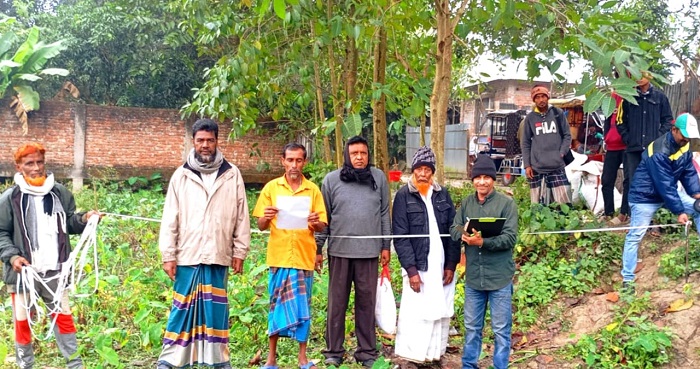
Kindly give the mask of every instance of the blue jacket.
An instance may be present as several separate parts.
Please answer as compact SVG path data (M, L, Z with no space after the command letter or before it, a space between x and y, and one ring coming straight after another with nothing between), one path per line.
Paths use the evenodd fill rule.
M678 215L684 212L684 208L677 191L677 184L679 180L690 196L700 193L700 182L692 161L692 154L689 143L680 148L673 137L671 132L668 132L651 143L643 153L641 162L634 175L629 192L629 203L662 203L673 213Z
M429 234L429 223L426 205L411 183L402 187L396 194L393 204L392 216L393 232L395 236L415 234ZM394 244L401 266L406 270L409 277L418 274L418 271L427 271L428 267L427 260L430 244L429 237L423 238L394 238ZM431 199L440 234L448 234L456 212L450 196L446 189L438 186L434 186ZM454 241L449 237L441 237L445 258L444 269L454 271L461 255L460 243Z
M650 85L650 88L646 94L639 93L639 95L635 97L637 105L632 104L624 99L621 110L618 114L622 114L621 122L617 127L623 141L627 145L626 152L640 152L644 150L647 145L671 129L673 118L673 114L668 100L662 91Z

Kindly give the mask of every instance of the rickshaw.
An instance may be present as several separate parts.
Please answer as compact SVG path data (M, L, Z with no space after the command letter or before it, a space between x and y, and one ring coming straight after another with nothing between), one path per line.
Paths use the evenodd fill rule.
M508 185L514 182L516 176L521 175L521 164L522 158L519 139L517 135L520 123L527 113L525 110L499 110L487 114L479 132L477 143L486 149L480 151L487 154L494 160L502 181L504 185Z

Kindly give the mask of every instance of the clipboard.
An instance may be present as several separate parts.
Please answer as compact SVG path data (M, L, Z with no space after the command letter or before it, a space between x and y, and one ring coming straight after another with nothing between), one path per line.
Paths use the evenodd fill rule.
M475 218L471 219L467 218L464 227L462 231L463 234L471 234L473 229L480 231L483 238L498 236L502 231L506 218L481 217L483 218Z

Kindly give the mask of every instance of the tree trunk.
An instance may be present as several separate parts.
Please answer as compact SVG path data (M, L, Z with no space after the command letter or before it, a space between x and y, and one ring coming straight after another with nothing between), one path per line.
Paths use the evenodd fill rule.
M454 36L453 32L457 24L464 13L470 0L463 0L452 17L450 0L435 0L436 28L436 67L432 94L430 99L431 135L431 145L436 157L436 180L440 183L444 183L444 149L445 129L447 122L447 111L451 92L452 58Z
M321 125L325 124L326 120L323 96L319 67L318 63L313 63L314 69L314 77L316 97L316 108L318 112L317 116ZM325 163L331 162L331 150L329 137L322 130L318 130L324 133L323 136L323 159ZM311 20L310 28L312 35L316 38L314 22Z
M348 36L346 43L346 50L345 61L343 70L343 74L345 85L345 101L351 103L346 110L346 116L358 111L360 107L356 103L356 86L358 78L358 68L359 52L354 38ZM351 7L351 12L354 12L354 6Z
M445 127L447 119L447 111L450 94L451 80L452 47L453 37L450 19L450 2L447 0L436 0L436 25L437 29L436 50L436 68L432 93L430 100L431 134L431 146L436 157L436 180L440 183L444 183L444 139Z
M331 90L333 105L333 109L336 122L335 133L335 161L338 168L342 167L343 159L343 139L342 135L343 115L343 110L344 102L340 94L340 86L336 70L335 69L335 59L333 47L333 43L331 41L328 45L329 71L331 83ZM327 13L327 21L330 22L332 16L331 12L333 5L333 0L328 0Z
M386 96L382 93L378 99L372 101L373 118L374 164L388 176L389 169L388 142L386 112ZM375 43L374 52L374 61L373 84L376 86L384 85L386 81L387 40L387 35L385 27L380 27L378 34L378 42Z

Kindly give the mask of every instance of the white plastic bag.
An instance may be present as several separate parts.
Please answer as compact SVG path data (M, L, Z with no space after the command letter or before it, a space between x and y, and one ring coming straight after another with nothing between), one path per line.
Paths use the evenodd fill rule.
M384 267L377 283L377 290L375 312L375 317L376 323L382 331L388 334L395 334L397 319L397 315L395 297L391 286L389 270L387 266Z

